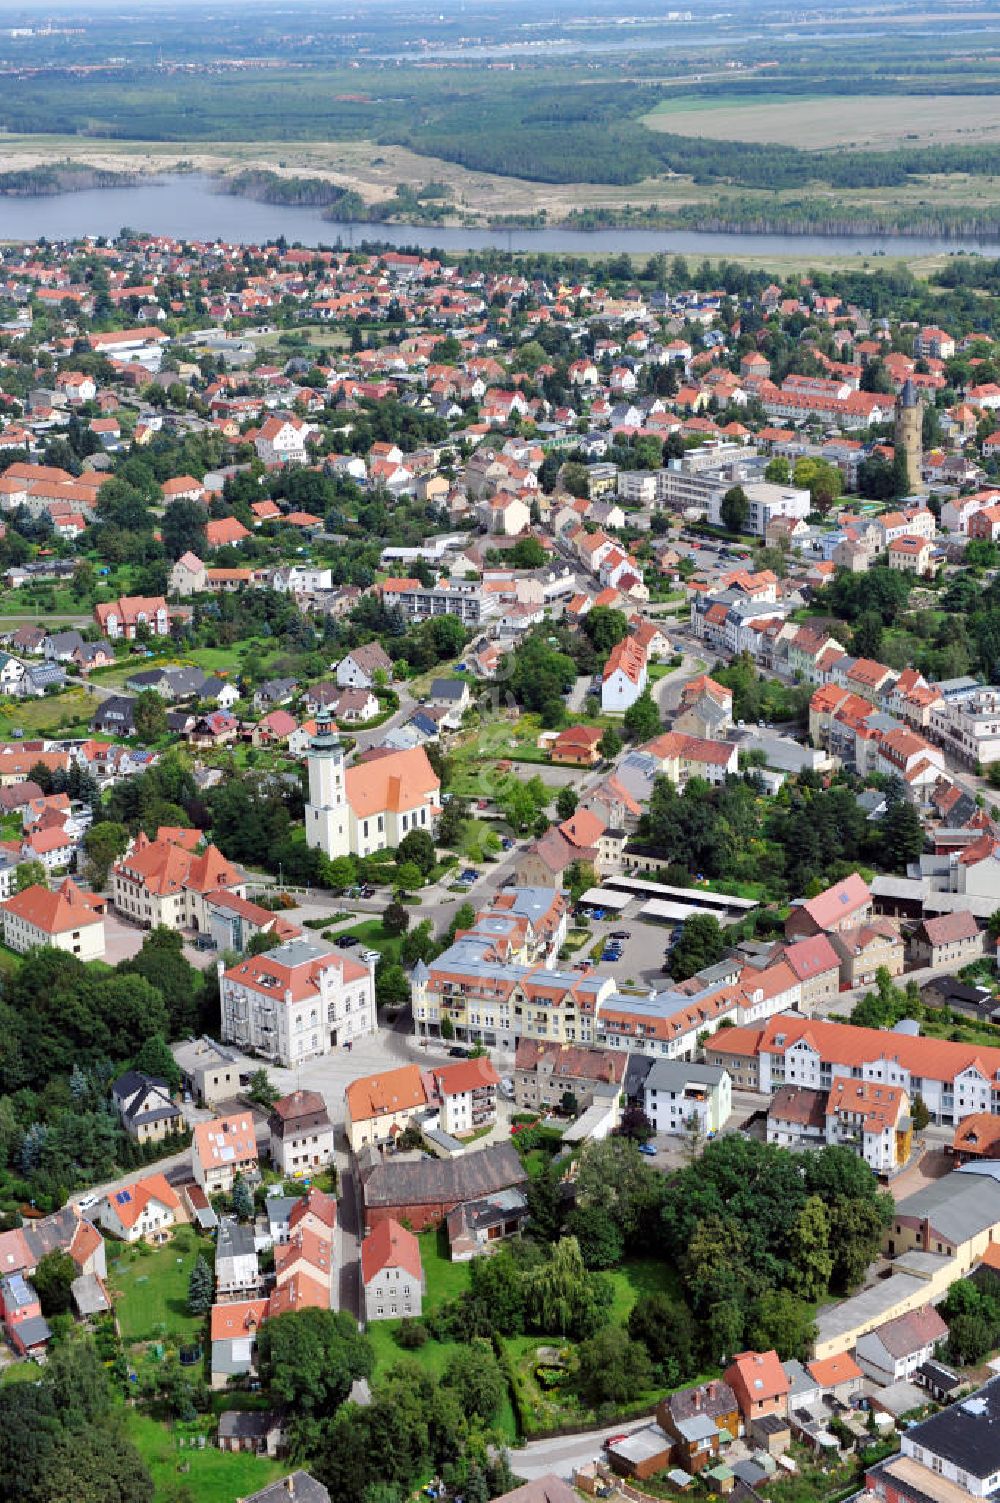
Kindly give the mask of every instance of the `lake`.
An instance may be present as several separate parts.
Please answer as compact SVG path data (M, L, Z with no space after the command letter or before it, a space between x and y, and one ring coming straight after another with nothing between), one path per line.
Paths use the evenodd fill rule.
M166 176L128 188L98 189L28 198L0 198L0 240L74 239L87 235L115 236L122 227L192 239L258 244L280 237L310 245L360 244L367 241L455 252L496 247L506 250L550 252L650 253L658 251L716 258L744 255L815 257L846 255L899 257L962 251L1000 256L1000 242L913 236L854 236L727 233L641 229L577 230L557 228L533 229L473 229L426 226L341 223L324 220L319 209L266 204L214 192L210 178L194 175Z

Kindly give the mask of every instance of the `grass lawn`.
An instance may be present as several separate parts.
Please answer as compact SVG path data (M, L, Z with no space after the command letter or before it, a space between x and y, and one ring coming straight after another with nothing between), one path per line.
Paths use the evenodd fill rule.
M109 1283L117 1296L114 1304L125 1344L147 1340L166 1339L181 1342L190 1341L204 1334L205 1320L187 1314L187 1292L190 1272L200 1252L212 1266L213 1248L210 1239L198 1239L189 1231L181 1231L164 1247L144 1255L136 1249L108 1243Z
M381 920L371 919L343 929L338 929L333 937L334 941L342 940L345 935L356 936L363 946L376 950L381 954L389 956L393 959L399 959L400 939L385 933Z
M87 727L100 702L81 688L74 687L56 695L31 700L4 701L0 713L0 736L6 738L13 727L20 727L29 738L38 733Z
M446 1302L461 1295L469 1286L469 1264L455 1263L448 1257L446 1235L442 1227L419 1234L420 1250L425 1276L425 1289L423 1299L423 1313L428 1316ZM375 1352L376 1376L402 1361L411 1359L437 1377L442 1374L451 1356L465 1347L464 1342L428 1340L421 1348L410 1351L402 1349L394 1339L401 1321L375 1321L369 1327L367 1333ZM517 1433L513 1407L506 1397L497 1423L509 1440L515 1439Z
M0 1375L0 1387L23 1383L41 1381L41 1370L37 1363L30 1361L15 1361L4 1367Z
M459 1296L470 1286L469 1263L453 1263L448 1254L447 1236L443 1226L420 1234L419 1238L421 1257L425 1275L425 1287L423 1306L425 1313L431 1313L443 1303Z
M291 1463L241 1453L233 1454L220 1451L209 1442L203 1450L180 1446L179 1437L168 1426L134 1410L128 1410L125 1423L126 1433L138 1449L152 1476L154 1484L154 1503L167 1503L178 1495L179 1490L202 1503L231 1503L258 1491L291 1469Z
M608 1272L615 1289L612 1311L612 1324L624 1326L633 1307L641 1296L654 1293L663 1293L673 1296L680 1296L676 1271L661 1261L653 1259L633 1259Z

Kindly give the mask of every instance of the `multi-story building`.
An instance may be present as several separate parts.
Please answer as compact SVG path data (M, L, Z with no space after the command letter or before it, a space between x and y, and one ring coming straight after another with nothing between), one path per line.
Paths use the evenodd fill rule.
M433 1123L450 1136L461 1137L493 1125L496 1119L496 1095L500 1079L491 1061L484 1056L451 1065L423 1069L414 1064L358 1079L347 1085L345 1127L349 1143L355 1152L368 1145L389 1145L412 1122Z
M193 848L189 836L197 843L201 839L199 831L168 831L160 829L154 842L141 831L129 851L111 869L111 895L114 906L127 917L146 928L193 929L204 934L210 927L208 898L222 888L245 897L245 877L211 843L200 852Z
M449 580L427 588L416 578L391 578L383 581L376 587L387 609L399 609L408 622L417 622L441 615L454 615L468 628L478 628L498 611L499 603L496 596L485 591L478 581Z
M749 1083L756 1073L753 1087L768 1095L787 1083L829 1092L838 1078L901 1087L911 1101L920 1094L933 1121L950 1126L977 1112L1000 1113L1000 1049L908 1035L788 1015L770 1019L762 1028L735 1027L716 1034L705 1046L706 1061L727 1068L738 1083Z
M694 1130L703 1138L721 1131L731 1112L731 1080L725 1069L715 1066L694 1064L687 1061L660 1059L655 1061L644 1083L644 1108L646 1116L657 1132L681 1134Z
M777 517L806 518L812 509L809 490L775 484L767 481L747 481L741 485L749 505L745 530L764 538L770 523ZM709 506L709 521L716 526L723 526L721 507L726 491L721 489L712 496Z
M429 1071L428 1092L430 1104L438 1106L441 1130L454 1137L460 1137L492 1127L496 1120L496 1104L499 1075L488 1057L481 1056L447 1066L434 1068Z
M332 1162L334 1154L334 1132L323 1096L319 1092L299 1089L281 1098L272 1105L269 1121L271 1162L283 1173L300 1176Z
M628 1055L622 1052L570 1044L552 1044L522 1037L516 1047L513 1079L515 1102L519 1109L543 1111L558 1106L566 1092L574 1096L581 1112L592 1105L596 1094L623 1087Z
M989 766L1000 759L1000 688L974 686L962 695L944 698L930 708L930 735L947 753L966 766Z
M68 876L55 891L35 884L6 899L2 905L4 943L18 954L42 947L64 950L85 961L103 959L105 951L104 916L107 900L98 895L83 892Z
M856 1081L839 1077L833 1082L826 1105L826 1140L828 1144L851 1147L878 1174L886 1174L906 1164L909 1158L912 1139L912 1127L909 1098L904 1088L871 1081Z
M374 1032L377 1028L374 980L375 953L368 953L363 962L341 952L325 950L308 940L290 940L271 951L242 959L227 970L222 960L218 964L223 1042L231 1042L288 1068L302 1060L324 1054Z
M529 1037L555 1042L591 1043L598 1002L613 991L612 978L581 971L565 971L540 965L511 964L500 959L491 944L473 933L459 940L427 966L419 962L412 975L412 1005L417 1037L439 1037L444 1018L450 1021L456 1038L464 1042L478 1042L488 1047L513 1048L518 1038Z

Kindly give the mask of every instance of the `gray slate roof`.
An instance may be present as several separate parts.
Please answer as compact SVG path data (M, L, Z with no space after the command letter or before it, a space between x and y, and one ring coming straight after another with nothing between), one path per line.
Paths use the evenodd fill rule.
M486 1197L509 1187L527 1183L527 1174L517 1152L510 1143L492 1145L451 1160L390 1158L373 1162L371 1156L359 1155L358 1167L362 1182L362 1196L366 1208L443 1203L457 1204Z

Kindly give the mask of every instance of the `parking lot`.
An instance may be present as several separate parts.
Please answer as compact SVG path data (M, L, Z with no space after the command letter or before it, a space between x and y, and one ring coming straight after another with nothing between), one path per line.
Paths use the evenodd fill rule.
M617 981L623 984L644 984L659 990L665 986L667 979L663 972L666 951L672 935L672 925L654 923L628 916L637 913L642 902L633 899L620 913L607 915L604 919L594 922L582 915L572 921L574 927L589 927L592 937L573 957L574 962L584 960L597 940L608 942L614 932L628 935L621 942L621 954L617 959L595 962L602 969L612 971Z

